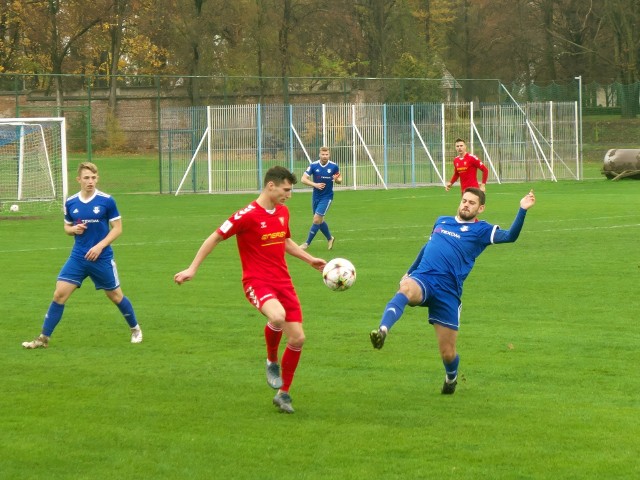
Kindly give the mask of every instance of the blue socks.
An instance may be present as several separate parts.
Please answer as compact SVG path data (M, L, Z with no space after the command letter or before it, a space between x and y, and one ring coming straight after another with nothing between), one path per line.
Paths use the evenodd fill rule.
M320 224L312 224L306 242L309 246L319 230L320 230L328 241L332 238L327 222L324 222Z
M409 301L405 295L401 293L396 293L394 297L387 304L380 323L380 327L385 327L389 331L395 323L399 320L403 313L405 308ZM460 359L457 353L455 357L450 363L443 362L448 382L449 381L453 381L457 376L459 363Z
M443 364L445 368L447 379L447 380L451 381L454 380L457 376L458 367L459 363L459 356L457 353L454 359L451 363L445 363L443 360Z
M138 324L132 305L128 298L125 296L122 300L117 306L120 311L124 317L130 328L135 328Z
M42 330L42 334L50 337L61 319L64 311L65 305L56 303L57 302L52 301L45 316ZM138 323L131 303L127 297L123 297L123 300L117 306L127 322L130 328L134 328Z
M42 330L42 334L48 337L51 336L54 330L60 321L62 317L65 305L56 303L57 302L52 301L45 316L43 325Z
M308 237L306 241L307 244L310 245L317 233L320 228L320 226L316 224L312 224L312 225L309 232Z
M328 241L329 240L331 239L331 236L329 228L327 223L323 221L324 222L319 225L320 232L321 231Z
M388 332L394 324L399 320L403 313L405 308L409 301L405 295L401 293L396 293L394 297L389 301L386 307L379 326L385 326Z

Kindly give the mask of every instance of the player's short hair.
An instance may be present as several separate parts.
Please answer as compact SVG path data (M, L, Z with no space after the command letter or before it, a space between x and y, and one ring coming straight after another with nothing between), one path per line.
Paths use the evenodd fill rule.
M290 171L284 167L280 166L275 166L268 169L266 173L264 179L263 186L266 186L269 182L273 182L276 185L280 185L286 181L288 181L293 185L297 183L297 179L295 175Z
M325 146L321 146L319 150L320 152L327 151L327 152L330 151L329 147Z
M90 162L83 162L79 164L77 171L78 176L80 176L81 172L83 169L87 169L91 171L92 173L97 174L98 174L98 168L94 163Z
M486 199L486 193L479 188L473 187L468 187L464 190L463 194L468 192L478 197L480 206L481 205L485 205Z
M454 143L455 144L456 144L460 142L464 143L466 146L466 142L465 140L461 138L457 138Z

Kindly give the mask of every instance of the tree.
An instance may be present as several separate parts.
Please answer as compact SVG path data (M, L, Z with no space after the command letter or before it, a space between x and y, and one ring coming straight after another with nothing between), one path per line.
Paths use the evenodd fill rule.
M274 11L269 5L269 0L255 0L256 9L253 18L253 24L250 33L255 53L255 62L259 79L259 88L260 98L262 99L266 92L267 86L265 82L265 75L268 71L267 60L270 56L269 51L273 51L274 42L271 34L272 30L270 26L274 20L271 15Z
M115 118L115 114L117 97L117 77L122 49L123 39L125 32L125 25L129 18L128 16L131 9L131 4L130 0L113 0L113 6L112 15L108 27L108 31L110 42L110 46L109 57L110 61L109 70L109 92L108 109L110 118Z
M636 0L609 0L604 3L604 14L613 30L614 50L614 60L618 73L618 79L628 87L620 89L622 116L629 118L635 118L639 112L640 86L638 82L640 78L640 32L638 28L640 24L640 3Z
M445 67L458 79L492 78L528 85L534 82L572 81L577 74L587 81L619 82L634 86L640 78L640 4L639 0L91 0L8 0L0 3L0 71L55 74L57 103L62 104L62 74L79 73L94 76L110 88L109 109L114 111L116 81L125 77L130 81L140 74L169 74L188 75L185 81L192 104L198 105L224 81L226 90L230 82L243 84L246 91L257 88L262 98L278 80L286 102L291 77L313 78L303 85L313 90L330 89L333 77L402 77L421 75L438 78ZM637 111L638 86L619 92L625 103L625 116ZM467 97L482 98L474 82L462 82Z
M50 73L56 74L54 78L57 106L63 105L63 79L62 74L66 72L62 65L69 56L71 51L83 38L87 33L107 17L112 6L110 0L95 0L91 2L84 2L80 0L35 0L30 4L30 8L24 13L29 16L29 21L25 23L25 32L28 38L35 42L39 51L47 53L46 57L49 63Z
M11 71L20 67L19 57L22 50L21 38L22 28L22 23L24 16L20 13L24 7L23 2L16 1L14 2L4 2L0 3L0 72Z
M357 17L366 43L367 55L369 62L369 70L368 75L372 77L385 76L386 72L387 51L389 44L388 37L391 26L390 21L394 7L396 6L396 0L356 0L355 3Z
M412 12L419 25L423 26L424 36L424 45L428 59L440 59L441 62L446 56L448 48L448 38L453 32L455 27L456 17L454 0L413 0L410 4L412 8ZM416 31L420 32L420 28Z
M240 8L245 5L245 1L223 0L161 0L162 5L156 5L156 9L166 12L162 16L164 28L160 34L166 43L170 56L168 62L175 71L189 76L186 84L193 105L200 105L202 101L202 88L203 76L220 75L225 73L231 56L229 52L236 46L242 36L242 23L244 19Z

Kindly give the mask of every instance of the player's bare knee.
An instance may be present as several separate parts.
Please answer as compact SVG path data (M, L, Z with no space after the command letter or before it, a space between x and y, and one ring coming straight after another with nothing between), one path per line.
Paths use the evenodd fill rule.
M285 326L284 332L287 338L287 344L295 348L302 348L305 341L305 334L301 324L297 322L287 322Z
M53 302L60 304L65 304L77 287L73 286L68 287L66 286L63 288L56 288L53 295Z
M286 312L284 308L277 299L271 298L264 303L260 309L261 313L265 316L270 324L278 329L284 328L285 324L286 316Z
M269 323L278 329L283 329L285 325L286 315L285 309L271 301L268 309L264 309L263 312L266 316ZM276 308L270 308L272 307L278 307Z
M273 317L268 317L268 323L276 329L279 330L283 329L285 324L285 317L283 316L271 316Z
M406 278L401 281L399 287L398 292L406 296L409 301L409 305L414 305L420 303L422 300L422 293L420 288L415 281Z
M58 304L64 304L66 301L68 297L68 295L64 295L56 291L53 295L53 301Z
M300 334L297 334L288 338L287 343L289 345L294 348L298 349L302 348L305 342L306 338L304 334L304 333Z
M400 284L398 289L398 293L401 293L409 298L410 296L410 287L407 282L403 280Z
M116 290L109 291L105 290L106 295L115 305L119 305L122 301L124 297L124 295L120 289L116 289Z
M447 346L442 346L441 345L440 350L441 357L444 362L449 363L453 362L456 356L456 351L455 347Z

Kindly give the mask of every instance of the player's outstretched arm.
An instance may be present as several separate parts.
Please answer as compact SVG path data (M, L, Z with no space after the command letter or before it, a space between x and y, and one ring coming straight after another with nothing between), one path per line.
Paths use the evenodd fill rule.
M186 269L174 275L174 282L180 285L185 282L191 280L195 275L200 265L219 243L225 239L216 231L204 241L193 260L190 266Z
M509 230L502 230L498 229L494 234L493 243L497 244L500 243L510 243L516 241L522 229L527 211L530 208L535 204L535 196L532 189L520 202L520 208Z
M526 210L527 210L532 207L535 203L536 199L532 188L527 195L521 199L520 203L520 207Z

